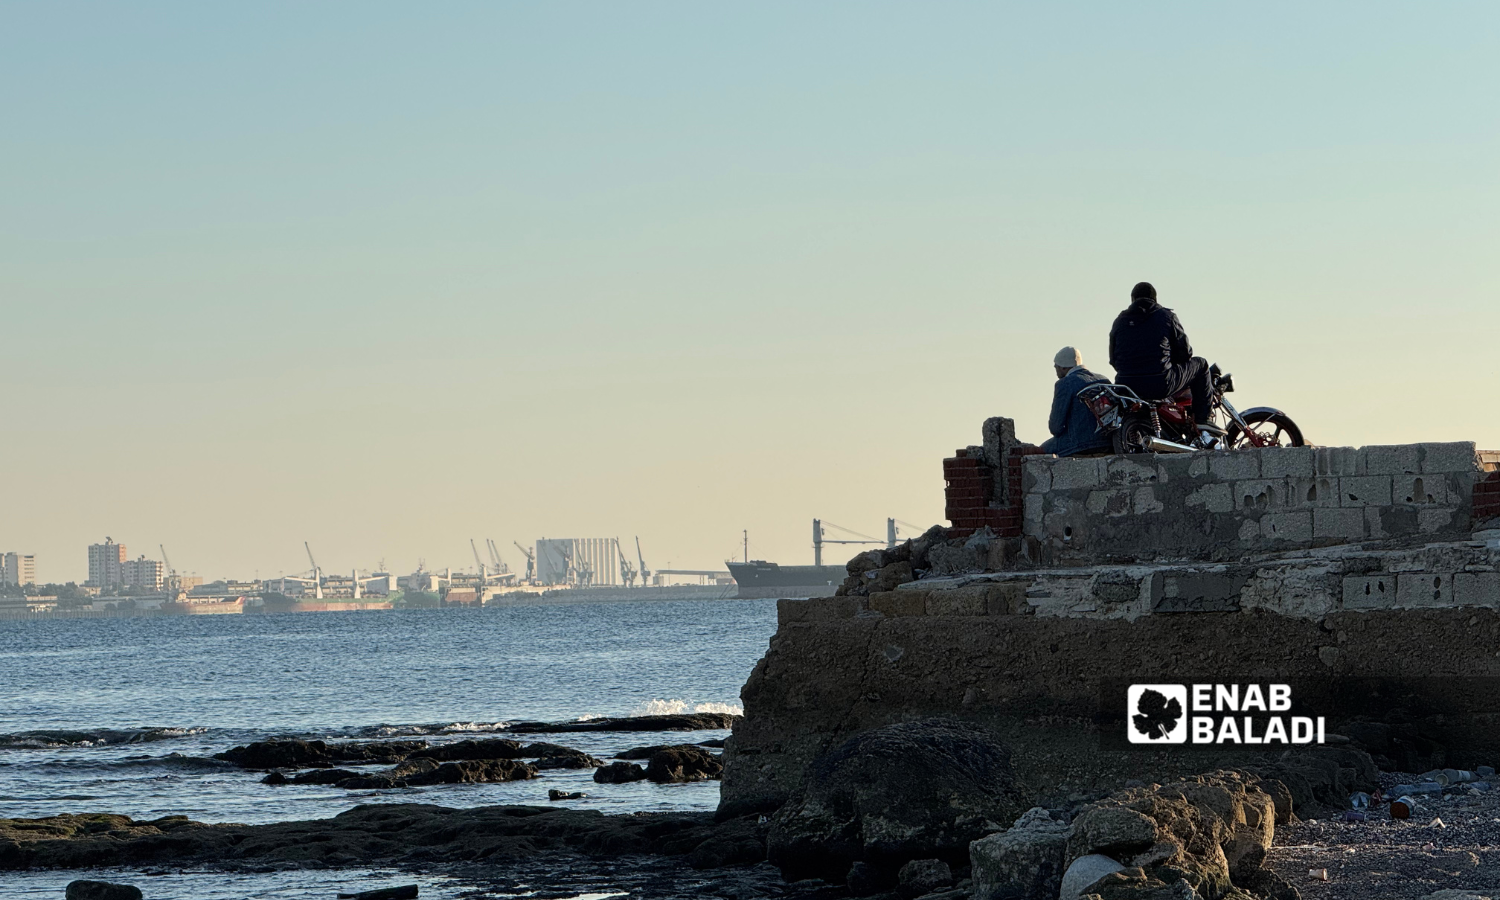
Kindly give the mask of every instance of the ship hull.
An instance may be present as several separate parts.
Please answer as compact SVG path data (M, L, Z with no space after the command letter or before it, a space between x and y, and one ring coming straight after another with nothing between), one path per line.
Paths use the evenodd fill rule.
M785 566L763 561L745 562L732 562L726 563L738 586L737 597L744 599L825 597L833 596L847 574L843 566Z

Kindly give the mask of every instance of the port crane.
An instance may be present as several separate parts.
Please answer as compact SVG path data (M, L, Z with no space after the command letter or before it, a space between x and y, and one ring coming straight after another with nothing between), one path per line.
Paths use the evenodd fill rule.
M615 542L616 550L618 554L622 580L627 588L633 587L638 573L634 565L631 564L623 550L620 540L616 537Z
M497 546L493 540L487 538L487 548L490 556L494 564L497 574L504 575L510 574L510 570L499 554Z
M529 584L535 584L535 557L534 553L513 540L513 544L523 553L527 560L527 564L525 580Z
M162 554L163 563L167 573L165 581L165 587L172 600L176 601L181 590L181 581L171 563L163 544L158 544Z
M646 565L642 554L638 535L635 540L639 565L640 575L642 580L643 586L647 585L652 574Z

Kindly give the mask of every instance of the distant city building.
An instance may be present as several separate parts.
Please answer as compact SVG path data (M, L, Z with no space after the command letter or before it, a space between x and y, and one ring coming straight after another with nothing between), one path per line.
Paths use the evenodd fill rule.
M107 537L105 543L90 545L88 549L89 575L87 585L102 588L121 587L124 583L124 565L126 561L126 547L122 544L117 544Z
M158 560L148 559L142 555L134 560L125 560L120 564L121 578L120 584L127 587L137 587L157 591L162 589L166 575L164 563Z
M0 585L13 585L20 586L36 583L35 556L30 554L21 554L13 552L8 552L0 555Z

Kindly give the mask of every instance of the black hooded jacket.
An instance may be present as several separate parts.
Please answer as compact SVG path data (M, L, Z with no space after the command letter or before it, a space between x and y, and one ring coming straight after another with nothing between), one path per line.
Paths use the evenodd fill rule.
M1150 298L1139 298L1117 316L1110 333L1109 361L1119 377L1162 376L1173 367L1187 363L1193 356L1192 348L1176 314Z

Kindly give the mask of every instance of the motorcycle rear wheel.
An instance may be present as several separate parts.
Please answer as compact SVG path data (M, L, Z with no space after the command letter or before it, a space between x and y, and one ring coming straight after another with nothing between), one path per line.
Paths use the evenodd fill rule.
M1113 451L1119 455L1147 453L1151 452L1151 440L1157 435L1149 419L1142 418L1126 418L1112 434Z
M1295 423L1285 414L1277 412L1253 412L1243 416L1251 431L1263 441L1263 446L1301 447L1305 445L1301 431ZM1238 424L1231 422L1225 439L1228 449L1246 449L1256 446Z

